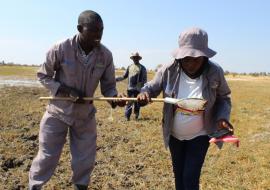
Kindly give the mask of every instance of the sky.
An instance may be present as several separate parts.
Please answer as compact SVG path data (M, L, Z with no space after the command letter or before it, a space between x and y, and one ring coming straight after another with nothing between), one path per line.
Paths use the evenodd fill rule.
M102 43L113 52L114 63L117 68L126 67L131 63L130 54L138 51L142 57L141 63L148 69L154 69L160 64L169 63L172 59L171 52L178 47L178 38L181 31L193 27L200 27L208 33L209 47L218 53L211 59L222 66L225 71L236 72L270 72L270 60L265 58L270 52L270 0L225 0L221 1L211 0L139 0L135 1L127 0L67 0L63 1L51 0L1 0L0 22L1 26L0 33L0 61L12 62L20 64L39 65L44 62L46 53L52 45L61 40L69 38L78 33L76 28L78 15L85 10L94 10L100 14L104 23L104 29Z

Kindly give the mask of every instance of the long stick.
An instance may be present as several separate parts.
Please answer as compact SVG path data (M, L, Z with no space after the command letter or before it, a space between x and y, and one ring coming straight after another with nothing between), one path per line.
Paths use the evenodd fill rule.
M207 102L206 100L198 98L192 98L178 99L167 97L165 98L151 98L152 102L162 102L176 105L183 110L181 111L183 112L187 112L194 113L198 111L200 112L204 110ZM111 101L116 100L133 101L137 101L137 98L119 97L84 97L81 99L91 101ZM70 97L41 97L38 99L43 100L63 100L74 101L74 99Z
M118 97L84 97L81 99L91 101L107 101L118 100L133 101L137 101L137 98L132 98L124 97L122 98ZM40 97L39 100L68 100L72 101L74 100L70 97ZM154 102L164 102L165 99L163 98L152 98L150 99Z

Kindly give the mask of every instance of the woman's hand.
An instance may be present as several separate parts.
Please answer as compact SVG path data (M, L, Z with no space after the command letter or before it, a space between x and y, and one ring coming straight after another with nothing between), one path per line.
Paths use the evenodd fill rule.
M125 100L117 99L119 100L108 101L111 102L112 108L115 108L116 106L123 107L127 104L127 101ZM116 96L114 97L119 98L123 98L128 97L123 93L121 93Z
M224 119L220 119L217 123L217 129L219 130L223 129L227 129L229 131L233 134L234 133L234 129L232 125L226 120Z
M148 104L150 101L151 103L151 98L147 92L141 92L143 93L139 93L137 96L137 100L140 106L144 106Z

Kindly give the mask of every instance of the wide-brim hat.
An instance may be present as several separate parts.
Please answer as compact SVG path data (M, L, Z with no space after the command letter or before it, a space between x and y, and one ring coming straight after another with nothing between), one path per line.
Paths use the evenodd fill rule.
M135 57L139 59L137 60L141 60L142 58L137 51L136 53L132 53L130 57L130 59L134 59Z
M208 37L207 33L203 30L199 28L194 27L184 31L180 34L179 39L179 48L173 51L172 56L176 59L181 59L188 56L193 57L197 57L204 56L209 58L213 57L216 53L216 52L208 47Z

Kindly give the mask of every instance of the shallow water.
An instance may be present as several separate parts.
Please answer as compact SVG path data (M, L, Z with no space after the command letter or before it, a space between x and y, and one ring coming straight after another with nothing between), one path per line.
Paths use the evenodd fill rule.
M0 78L0 88L14 86L18 86L35 87L41 87L41 85L37 80L23 79L6 79Z

